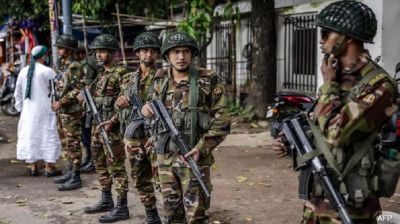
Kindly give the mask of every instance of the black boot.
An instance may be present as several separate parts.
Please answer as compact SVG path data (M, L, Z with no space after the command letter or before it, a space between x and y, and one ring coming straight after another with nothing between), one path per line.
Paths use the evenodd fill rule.
M102 223L112 223L117 221L129 219L129 210L127 206L127 197L118 197L117 200L117 204L112 211L108 214L104 215L99 218L99 222Z
M72 164L68 164L67 169L64 174L65 175L63 175L59 177L54 178L54 183L59 184L64 183L70 179L72 175Z
M85 164L87 165L82 167L81 165L81 172L84 173L89 173L95 171L95 167L91 159L87 164Z
M78 170L74 170L72 175L70 179L64 183L59 185L58 188L59 191L67 191L77 189L82 187L82 182L80 176L80 171Z
M147 217L145 222L143 223L146 224L162 224L161 220L158 214L158 212L156 208L147 208L145 209L146 213L146 217Z
M84 212L89 214L110 211L113 209L114 205L113 201L112 196L111 190L103 190L101 200L92 207L86 207L84 210Z

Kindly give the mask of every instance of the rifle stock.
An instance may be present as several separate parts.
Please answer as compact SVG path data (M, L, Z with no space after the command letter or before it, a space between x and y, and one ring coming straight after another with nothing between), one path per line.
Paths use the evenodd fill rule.
M327 168L323 164L320 158L318 156L313 158L309 164L312 168L313 172L320 180L324 189L328 196L331 202L338 210L341 219L344 224L353 224L348 211L346 205L345 201L339 191L335 187L330 176ZM305 132L301 123L301 118L306 119L304 116L299 116L283 121L283 128L282 128L288 143L288 145L291 149L295 149L297 153L301 156L307 153L314 151L314 149Z
M80 90L80 92L84 99L85 103L88 107L89 108L94 120L98 123L96 124L101 124L102 122L100 115L94 102L91 94L89 90L90 89L85 88L85 89ZM106 145L107 150L111 157L112 158L114 158L114 156L111 145L111 141L110 141L106 131L104 127L102 125L100 128L100 135L102 136L103 140Z

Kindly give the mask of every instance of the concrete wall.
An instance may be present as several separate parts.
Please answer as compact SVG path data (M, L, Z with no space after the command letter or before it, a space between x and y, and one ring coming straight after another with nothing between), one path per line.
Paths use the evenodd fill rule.
M400 61L400 37L399 39L400 31L400 0L383 0L382 21L382 30L381 28L382 36L382 62L381 64L386 70L390 74L394 74L395 65Z

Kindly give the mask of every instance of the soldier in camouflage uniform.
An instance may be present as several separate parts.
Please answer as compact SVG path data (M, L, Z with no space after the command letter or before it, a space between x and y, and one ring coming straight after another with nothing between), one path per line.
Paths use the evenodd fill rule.
M98 125L104 126L110 139L113 152L115 158L111 158L109 154L103 151L106 147L100 135L99 127L93 127L92 136L92 151L97 173L100 175L99 180L102 189L102 196L100 201L92 207L85 208L85 213L98 213L112 210L109 214L101 216L98 220L102 223L108 223L128 219L129 217L129 211L127 204L128 179L125 167L125 162L126 156L122 139L121 140L116 110L114 110L114 104L119 94L123 76L126 72L126 68L117 66L113 59L113 54L119 50L118 41L112 35L106 34L101 34L90 44L90 49L95 51L96 55L97 63L102 66L98 76L91 85L93 99L99 111L103 123ZM117 203L115 207L113 201L111 190L113 182L115 182L115 189L117 193Z
M140 111L132 111L130 101L130 95L135 94L141 97L142 102L146 102L154 77L156 70L155 63L160 47L160 42L155 34L149 32L145 32L136 37L133 46L134 53L139 57L140 61L139 69L132 73L127 73L124 77L124 85L121 89L120 97L116 100L116 107L120 109L119 116L121 127L121 133L124 137L124 142L131 166L131 176L133 180L141 202L145 207L146 214L147 218L146 223L151 224L162 224L158 214L156 206L156 198L152 179L153 175L152 162L156 162L154 158L155 154L153 150L146 150L144 146L149 136L145 136L135 135L139 138L134 138L124 136L125 129L131 122L131 116L134 120L136 118L134 113L140 113ZM138 133L140 130L136 129Z
M60 100L52 103L53 110L58 111L58 115L61 119L60 131L62 132L64 147L66 151L69 164L67 172L62 176L58 178L55 178L55 183L59 183L58 190L65 191L76 189L82 187L82 184L80 176L80 168L82 153L80 145L81 137L81 124L82 108L77 97L81 88L84 88L82 67L74 58L74 51L78 43L71 35L63 34L56 41L57 52L61 60L60 72L61 76L57 86L58 93Z
M167 141L165 145L161 145L160 136L154 133L160 183L164 204L166 219L166 223L207 223L209 219L207 212L210 206L210 199L204 193L193 174L184 157L192 156L198 163L204 176L204 181L211 192L212 188L210 177L210 167L214 162L213 149L222 142L230 130L230 119L228 115L227 100L224 87L219 76L212 71L200 68L191 67L193 57L197 56L198 50L196 41L186 33L178 32L169 35L165 40L162 46L161 51L163 58L171 64L171 68L157 71L154 82L154 91L150 99L159 99L163 101L170 114L175 126L183 133L186 141L192 150L183 157L178 156L177 147L172 141ZM143 115L150 118L154 114L151 108L147 103L142 110Z
M90 145L91 143L91 128L90 121L85 120L91 118L85 112L82 118L82 143L86 151L85 156L82 160L81 168L81 172L90 172L95 171L95 167L92 158L92 153ZM89 86L94 80L97 76L97 68L96 64L97 64L96 60L92 55L87 56L85 48L82 42L78 42L78 47L76 51L77 60L79 60L81 65L83 69L85 81L86 86Z
M340 193L348 197L347 208L354 223L376 223L376 218L381 209L379 201L379 197L384 195L378 170L380 162L379 153L373 142L384 123L396 112L397 108L394 102L397 95L397 87L393 80L382 68L372 61L368 52L364 47L363 42L372 43L377 29L377 22L373 11L365 4L355 1L341 1L330 4L319 13L316 24L321 28L321 49L326 55L321 68L324 80L324 84L319 88L319 97L314 110L310 115L309 119L319 131L314 134L314 139L322 139L326 147L316 142L317 147L323 152L323 156L332 174L333 183ZM317 177L311 179L310 199L305 202L302 224L328 224L341 223L338 213L330 203ZM285 153L281 140L277 139L272 146L280 156Z

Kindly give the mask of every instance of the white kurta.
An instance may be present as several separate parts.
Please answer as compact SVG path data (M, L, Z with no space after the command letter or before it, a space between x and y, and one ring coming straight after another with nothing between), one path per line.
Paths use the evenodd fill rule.
M60 155L61 151L61 145L59 136L57 130L57 123L56 114L51 109L51 101L48 95L49 91L48 87L49 83L49 80L55 78L55 73L51 68L47 67L40 63L36 62L31 87L31 99L25 99L25 94L27 82L27 75L29 66L24 67L19 74L16 86L15 95L16 102L15 106L17 110L21 112L18 128L17 159L21 160L25 160L30 163L40 160L50 163L54 163Z

